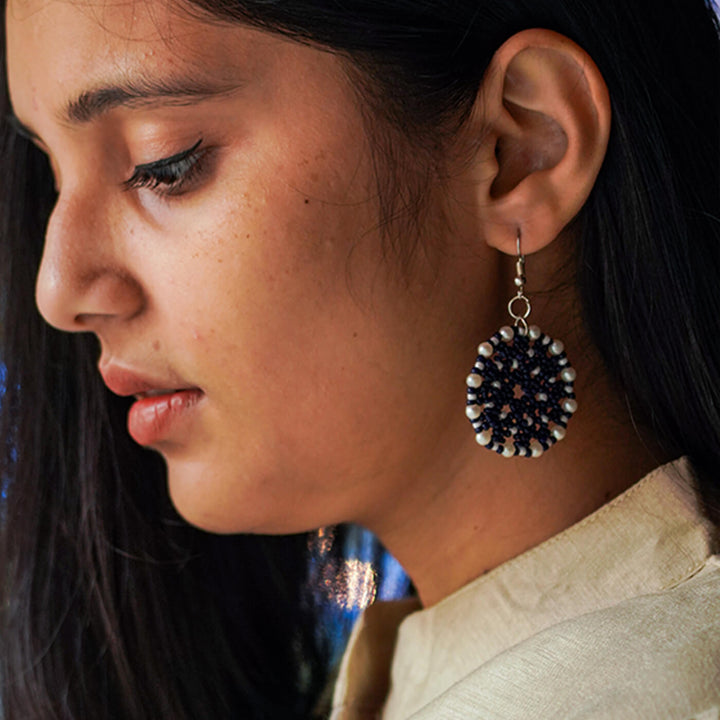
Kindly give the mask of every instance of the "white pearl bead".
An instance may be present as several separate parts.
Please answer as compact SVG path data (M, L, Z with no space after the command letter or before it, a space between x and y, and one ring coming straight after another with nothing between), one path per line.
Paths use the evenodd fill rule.
M550 347L550 353L554 355L560 355L564 350L564 344L560 341L554 341Z
M492 430L486 430L476 434L476 442L483 446L488 446L492 441Z
M561 426L557 426L553 428L552 433L553 435L558 441L564 439L566 435L566 429Z
M477 389L477 388L481 387L483 379L480 375L475 373L471 373L466 380L466 385L471 388Z
M471 405L466 407L466 416L472 421L477 420L481 416L482 412L479 406L475 405Z
M536 401L541 402L545 402L548 400L548 396L544 393L538 393L536 396Z
M512 328L508 326L505 326L500 329L499 333L501 338L506 342L512 340L514 337L514 332Z
M494 349L491 343L487 342L481 344L478 348L478 353L483 357L488 358L493 355Z
M533 440L530 444L530 450L532 457L536 458L541 456L544 452L541 444L537 440Z
M573 368L569 367L564 370L561 374L561 378L566 382L571 383L569 382L574 382L577 376L576 372Z
M536 340L540 337L541 333L541 331L539 327L535 325L531 325L529 328L529 336L531 340Z
M515 452L515 445L513 444L509 444L504 447L502 452L502 456L507 458L512 457L514 456Z
M570 414L574 414L577 410L578 406L576 401L573 399L568 399L563 402L562 407L564 411Z

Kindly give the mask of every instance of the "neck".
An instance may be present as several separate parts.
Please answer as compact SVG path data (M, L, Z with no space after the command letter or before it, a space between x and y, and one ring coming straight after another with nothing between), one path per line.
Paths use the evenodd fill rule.
M410 496L392 499L384 506L391 509L368 525L411 576L424 606L431 606L476 578L550 538L584 518L627 489L655 467L670 459L641 437L615 391L602 378L590 384L586 378L598 377L586 363L576 363L578 374L576 389L581 404L569 427L567 437L540 458L504 458L477 446L465 425L465 437L437 459L436 466L419 471ZM453 428L449 428L448 436L457 436Z

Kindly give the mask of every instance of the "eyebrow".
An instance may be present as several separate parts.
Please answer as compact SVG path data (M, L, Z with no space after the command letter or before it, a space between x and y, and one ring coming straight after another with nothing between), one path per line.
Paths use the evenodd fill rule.
M84 91L66 104L60 114L60 121L73 125L86 124L106 113L120 107L187 106L206 100L231 94L242 87L242 83L234 83L206 82L188 77L178 77L160 78L138 77L138 78L101 86ZM42 142L38 135L11 112L7 117L11 125L17 133L25 138Z
M140 77L133 80L125 81L88 90L81 93L67 104L61 114L62 119L72 124L85 124L103 114L119 107L133 107L153 105L164 105L187 106L196 102L230 94L241 87L238 83L224 84L217 82L206 82L188 77L151 78Z

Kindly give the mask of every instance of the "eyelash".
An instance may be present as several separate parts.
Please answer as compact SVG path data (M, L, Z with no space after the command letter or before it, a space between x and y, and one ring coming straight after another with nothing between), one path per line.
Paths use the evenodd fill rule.
M162 196L178 196L188 191L204 170L204 160L208 152L207 148L200 148L203 139L199 139L191 148L166 158L136 166L132 176L127 180L123 182L123 187L128 190L135 189L149 189Z

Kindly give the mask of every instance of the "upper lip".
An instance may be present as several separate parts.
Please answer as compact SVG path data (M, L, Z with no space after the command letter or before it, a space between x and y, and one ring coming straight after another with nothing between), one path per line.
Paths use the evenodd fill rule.
M170 377L158 378L127 368L111 363L100 365L99 370L107 387L114 393L121 396L139 396L160 391L174 392L179 390L196 389L176 377Z

